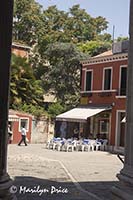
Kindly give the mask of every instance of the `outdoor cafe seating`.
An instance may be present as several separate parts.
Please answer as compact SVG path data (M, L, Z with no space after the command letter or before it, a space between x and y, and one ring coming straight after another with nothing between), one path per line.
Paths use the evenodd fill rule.
M47 142L46 148L49 149L60 151L67 151L65 152L72 151L89 151L87 152L92 151L96 151L100 150L104 151L108 148L105 147L107 147L107 143L108 141L103 139L97 140L99 139L84 139L82 138L78 140L79 139L73 138L68 138L68 139L57 137L56 139L54 136L54 138Z

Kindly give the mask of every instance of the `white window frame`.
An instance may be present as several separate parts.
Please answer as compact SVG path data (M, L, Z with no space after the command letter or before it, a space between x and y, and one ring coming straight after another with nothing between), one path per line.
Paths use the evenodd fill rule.
M112 82L113 72L113 68L111 67L106 67L104 68L103 69L103 75L102 88L103 91L108 91L112 90ZM105 76L105 70L109 70L107 69L111 69L111 75L110 88L109 90L105 90L104 88Z
M83 83L82 89L81 92L82 93L86 92L85 91L85 86L86 74L86 69L82 69L82 77L83 81L82 79L81 84ZM84 73L84 77L83 75Z
M85 73L84 86L84 91L86 91L87 93L86 86L86 79L87 75L86 77L87 73L87 72L91 71L92 72L91 75L92 73L91 82L91 90L87 91L90 92L91 92L93 87L93 69L88 69L84 71L86 72Z
M27 123L26 132L30 131L29 130L29 118L27 117L20 117L19 120L19 132L21 132L21 120L24 120L22 119L27 120Z
M121 78L122 72L122 68L127 68L127 65L122 65L120 66L120 70L119 75L120 73L119 78L119 96L122 97L126 97L126 95L120 95L121 83Z

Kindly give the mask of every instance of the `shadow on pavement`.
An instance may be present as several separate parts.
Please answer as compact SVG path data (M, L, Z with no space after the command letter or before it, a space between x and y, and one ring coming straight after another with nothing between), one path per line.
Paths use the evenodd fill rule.
M58 182L55 180L49 179L51 180L36 178L38 177L24 176L18 176L14 178L14 182L12 187L11 188L11 192L16 194L18 200L95 200L94 195L96 195L102 200L111 200L111 190L112 186L114 186L118 184L118 182L79 182L80 186L84 189L83 190L82 192L81 188L77 188L75 184L72 182L63 182L63 180L59 180ZM92 192L92 196L88 194Z

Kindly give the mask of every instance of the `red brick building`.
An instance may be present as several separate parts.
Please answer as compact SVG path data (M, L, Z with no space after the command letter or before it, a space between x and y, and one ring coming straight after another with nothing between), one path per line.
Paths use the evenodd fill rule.
M21 130L23 126L25 126L27 134L27 138L29 142L31 141L31 137L32 125L32 120L33 116L26 113L12 110L9 110L8 122L11 126L11 129L13 133L11 140L12 140L12 143L18 143L20 141L21 137Z
M98 117L93 117L98 119L94 125L95 129L93 132L94 136L97 132L101 138L103 134L106 134L106 139L108 137L109 145L114 147L114 149L118 151L120 149L125 146L124 145L125 124L122 120L125 118L126 101L126 85L127 73L128 55L121 47L120 49L122 52L114 52L114 54L110 51L82 62L82 74L81 97L81 104L91 106L91 105L98 106L104 106L108 105L112 107L110 110L100 113Z
M127 42L123 43L119 43L114 45L113 52L109 51L97 56L88 59L81 62L82 67L81 80L81 97L79 109L77 108L73 109L72 110L58 116L57 117L57 121L66 121L68 126L70 122L77 122L79 126L79 132L80 136L88 138L92 137L93 138L104 138L108 139L108 144L111 149L116 151L123 150L124 145L125 125L122 121L125 117L126 101L126 87L127 67L128 61L127 46Z

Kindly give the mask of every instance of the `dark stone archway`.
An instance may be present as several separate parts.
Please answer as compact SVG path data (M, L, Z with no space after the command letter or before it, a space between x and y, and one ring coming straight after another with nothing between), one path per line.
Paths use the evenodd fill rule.
M12 31L13 11L13 0L1 0L0 11L0 199L4 200L13 199L15 198L10 194L9 188L11 187L12 183L11 179L7 173L7 132L8 117L9 97L9 91L10 71L11 50L12 36Z

